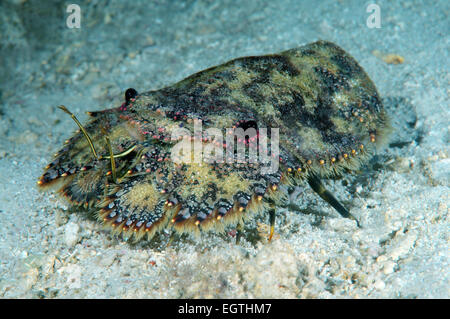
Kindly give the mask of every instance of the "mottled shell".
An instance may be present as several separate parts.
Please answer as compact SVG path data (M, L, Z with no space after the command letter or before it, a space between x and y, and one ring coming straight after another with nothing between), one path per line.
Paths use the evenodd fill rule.
M149 239L162 228L170 227L180 232L197 232L201 230L221 230L227 225L241 223L254 214L265 211L269 202L276 203L284 199L278 184L302 183L309 175L326 178L359 168L372 152L376 143L386 135L388 124L381 100L373 83L354 59L337 46L329 42L320 41L302 47L270 55L239 58L195 74L169 87L140 94L117 108L90 113L95 119L85 126L100 156L108 156L108 152L105 136L111 141L113 153L117 154L135 147L128 155L116 159L118 178L114 181L111 176L110 160L93 158L87 139L80 133L69 139L63 149L58 152L38 182L42 187L58 183L61 191L73 204L93 208L102 222L137 239L147 234ZM185 128L204 145L212 142L203 136L194 136L194 124L200 121L204 132L207 128L256 128L279 128L280 165L277 173L261 174L260 164L224 163L174 163L171 159L171 150L178 141L171 138L174 129Z

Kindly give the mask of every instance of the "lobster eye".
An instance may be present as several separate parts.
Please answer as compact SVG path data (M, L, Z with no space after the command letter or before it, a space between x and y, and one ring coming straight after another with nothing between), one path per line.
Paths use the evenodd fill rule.
M242 128L244 131L248 129L249 128L255 128L253 129L258 130L257 122L253 120L247 120L249 121L245 121L239 124L238 127Z
M138 95L138 92L133 88L128 88L125 93L125 99L126 103L129 103L130 100L134 98Z

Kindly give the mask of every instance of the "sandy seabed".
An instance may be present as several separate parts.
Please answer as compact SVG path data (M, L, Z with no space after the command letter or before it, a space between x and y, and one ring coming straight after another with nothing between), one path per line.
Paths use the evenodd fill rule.
M449 229L448 218L450 171L449 146L449 1L377 1L381 15L381 28L367 28L368 15L365 1L323 1L313 4L308 1L131 1L78 1L82 16L80 30L66 27L67 14L64 1L31 1L9 0L0 4L0 175L0 298L364 298L449 298ZM385 149L380 150L362 174L326 183L362 223L363 228L357 228L355 222L343 218L305 187L297 202L303 211L296 212L279 209L274 240L269 243L263 238L254 241L249 234L237 246L232 235L205 234L201 239L183 238L169 247L156 243L131 245L103 230L96 222L73 210L56 194L38 192L35 182L51 157L76 128L71 119L55 107L65 104L85 122L85 111L115 107L121 104L125 90L131 86L141 92L160 88L173 83L193 73L236 57L277 52L318 40L332 40L355 57L376 84L394 124L392 137ZM255 233L269 218L263 215L247 226L248 234Z

